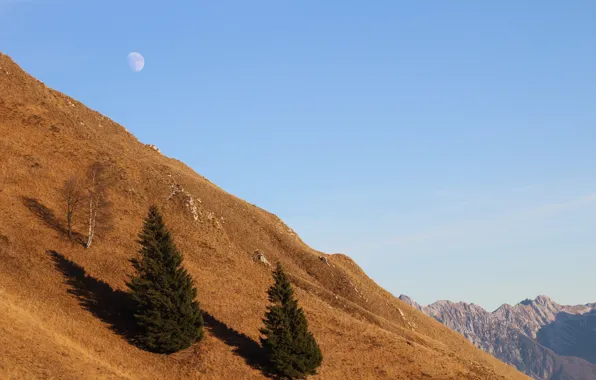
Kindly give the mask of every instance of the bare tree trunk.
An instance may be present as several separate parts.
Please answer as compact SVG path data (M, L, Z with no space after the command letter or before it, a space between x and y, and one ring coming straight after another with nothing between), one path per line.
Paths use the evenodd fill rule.
M86 241L85 247L88 248L91 246L94 233L95 216L94 213L94 198L93 194L90 194L89 211L89 225L87 243Z
M67 230L69 239L73 240L72 239L72 213L69 212L67 215Z
M91 180L89 191L89 227L87 241L85 245L86 249L90 247L92 243L94 233L95 221L95 212L96 214L95 205L95 201L97 197L99 197L96 180L97 171L100 170L99 166L91 167L90 174L90 182Z
M107 198L107 189L114 181L112 174L108 172L106 166L100 163L94 163L90 168L88 173L89 211L88 231L87 240L85 244L86 249L90 247L98 230L105 231L111 227L111 218L110 203Z

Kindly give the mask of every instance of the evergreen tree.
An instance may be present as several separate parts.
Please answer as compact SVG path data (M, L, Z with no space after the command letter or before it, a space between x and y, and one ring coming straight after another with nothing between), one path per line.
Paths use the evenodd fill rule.
M260 330L263 335L261 343L267 355L272 371L282 376L292 379L301 379L307 376L316 374L316 369L322 364L322 354L313 336L308 329L308 323L303 311L299 306L291 285L279 262L273 273L274 283L268 291L269 300L272 304L267 307L267 311L263 320L265 327Z
M135 302L135 317L137 328L136 341L139 346L151 352L164 353L171 353L187 347L203 337L203 319L199 304L196 300L197 291L188 272L182 266L182 256L175 246L169 231L165 227L162 217L155 206L152 206L144 222L143 231L139 234L140 252L140 257L131 260L136 274L127 285L131 291L131 295Z

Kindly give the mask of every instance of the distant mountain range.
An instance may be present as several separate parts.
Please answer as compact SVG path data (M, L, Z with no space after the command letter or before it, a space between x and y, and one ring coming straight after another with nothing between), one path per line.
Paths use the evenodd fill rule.
M463 335L478 347L536 379L543 380L596 380L596 303L583 305L571 306L560 305L546 296L539 296L533 300L527 299L513 306L504 304L493 312L489 312L477 305L462 302L438 301L427 306L421 306L407 296L401 294L400 299Z

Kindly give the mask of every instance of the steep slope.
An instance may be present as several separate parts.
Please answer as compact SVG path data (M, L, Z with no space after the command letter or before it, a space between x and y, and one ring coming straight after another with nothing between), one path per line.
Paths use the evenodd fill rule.
M10 58L0 55L0 378L127 378L131 379L218 378L264 378L259 368L258 330L266 304L266 290L271 281L270 267L258 260L257 251L270 262L281 261L289 274L325 357L318 377L326 379L522 379L526 376L473 346L466 339L392 296L373 282L349 257L339 254L328 255L312 250L288 227L274 215L224 192L177 160L167 158L154 149L139 142L121 126L67 96L50 89L21 70ZM136 237L149 204L160 206L185 258L185 264L197 283L199 299L206 312L207 333L204 341L184 351L168 356L156 355L140 350L127 342L121 310L122 291L130 269L129 259L137 253ZM58 190L70 174L83 175L88 165L99 160L109 165L117 180L108 190L113 206L113 230L99 235L90 249L68 241L64 233L64 208ZM74 228L84 233L84 222Z
M503 305L491 313L476 305L461 302L439 301L425 307L420 306L407 296L401 295L400 299L462 334L478 347L500 359L515 366L519 370L537 379L569 380L596 379L596 363L595 359L596 349L595 329L596 325L596 304L569 306L560 305L545 296L539 296L534 300L525 300L514 306Z

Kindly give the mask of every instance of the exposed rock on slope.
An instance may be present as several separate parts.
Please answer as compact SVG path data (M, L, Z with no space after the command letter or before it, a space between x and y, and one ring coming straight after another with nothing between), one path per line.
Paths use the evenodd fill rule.
M401 300L431 316L463 335L478 347L537 379L569 380L596 379L596 304L569 306L560 305L545 296L539 296L534 300L525 300L514 306L503 305L491 313L476 305L461 302L439 301L425 307L421 307L409 297L402 295Z
M7 57L0 54L0 244L0 378L207 379L261 379L258 338L267 299L266 291L271 281L271 268L253 259L256 248L265 254L269 262L283 262L325 357L318 378L331 379L526 379L524 375L473 346L461 336L392 296L373 282L352 260L342 254L327 255L307 247L296 234L274 215L225 192L177 160L173 160L139 142L121 126L29 76ZM129 259L137 253L136 237L150 203L158 204L185 258L185 265L196 281L199 301L206 311L206 339L189 349L167 357L138 350L120 333L119 300L130 269ZM71 174L82 174L96 160L103 161L118 172L117 181L107 192L113 205L113 230L101 235L90 249L69 242L63 232L63 210L58 189ZM78 224L74 231L84 231L84 223Z

